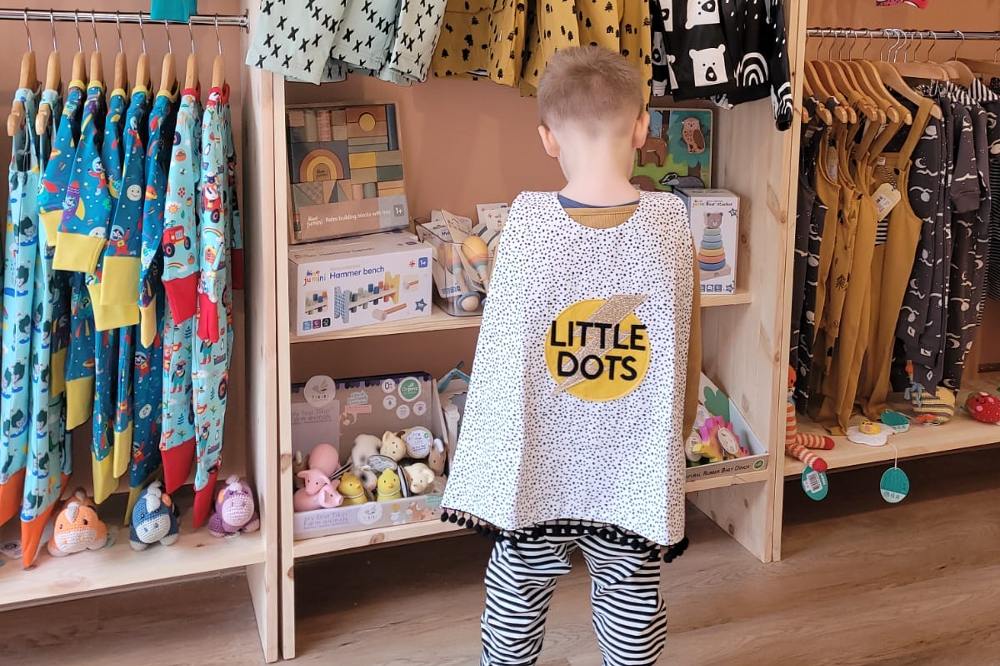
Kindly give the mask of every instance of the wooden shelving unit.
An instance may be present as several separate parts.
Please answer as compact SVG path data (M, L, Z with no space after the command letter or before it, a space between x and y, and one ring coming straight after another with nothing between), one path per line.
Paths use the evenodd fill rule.
M845 437L834 437L836 443L834 450L820 452L832 471L836 471L891 461L897 456L901 459L944 454L966 449L988 446L1000 443L1000 426L985 424L972 419L960 409L950 422L939 426L914 425L905 433L892 436L885 447L870 447L851 442ZM1000 373L988 373L971 382L959 395L958 404L963 405L969 393L975 391L994 391L1000 380ZM804 466L799 460L785 457L784 474L788 477L800 475ZM822 427L801 416L799 421L802 432L824 432ZM907 410L907 403L898 401L889 405L901 411Z

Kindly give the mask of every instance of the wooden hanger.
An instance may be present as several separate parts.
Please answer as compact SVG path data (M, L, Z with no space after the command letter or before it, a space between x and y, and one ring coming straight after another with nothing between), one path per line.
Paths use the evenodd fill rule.
M61 86L61 76L60 59L57 46L53 11L49 10L52 33L52 50L48 58L44 88L48 90L59 90ZM53 109L48 101L40 101L38 112L36 116L36 133L42 135L47 130Z
M893 123L898 122L902 119L907 125L912 124L912 116L907 109L894 98L885 88L882 84L874 67L870 62L864 59L868 47L871 43L872 32L868 30L869 42L862 54L861 59L850 59L845 65L850 69L861 88L867 92L870 97L879 107L888 122ZM852 47L848 54L849 59L854 48L852 43Z
M142 87L148 90L151 86L150 79L149 58L147 53L142 18L141 10L138 14L138 20L140 32L141 47L142 48L137 60L135 83L136 87Z
M92 9L91 15L91 19L94 38L94 51L91 55L90 62L90 82L103 85L103 72L102 57L99 46L96 25L95 13Z
M78 50L73 59L71 71L71 81L79 81L83 86L87 86L87 73L85 56L83 51L82 38L79 27L79 22L78 11L74 9L74 21L78 45Z
M225 64L222 50L222 46L218 23L218 15L214 15L214 25L216 34L218 51L213 61L211 83L211 87L220 89L226 84L225 69Z
M196 50L191 23L189 18L188 25L190 44L190 52L186 64L186 69L184 83L184 90L196 90L198 87L198 66L196 54Z
M160 86L160 90L164 91L173 92L177 85L175 60L172 51L172 44L170 37L168 23L164 20L164 26L167 39L168 50L164 55L161 66Z
M970 67L958 58L960 49L964 45L965 37L961 31L957 30L954 32L960 37L961 41L955 51L953 58L949 61L942 64L944 68L951 76L952 80L967 88L971 86L976 77Z
M120 13L116 10L115 17L119 48L119 52L116 54L114 66L113 81L113 90L127 90L128 84L127 60L125 55L120 22Z
M38 85L35 55L33 51L30 32L28 25L27 11L25 9L24 16L28 49L22 57L19 76L18 89L26 88L34 90ZM7 123L7 135L14 138L24 125L26 112L23 102L15 99Z

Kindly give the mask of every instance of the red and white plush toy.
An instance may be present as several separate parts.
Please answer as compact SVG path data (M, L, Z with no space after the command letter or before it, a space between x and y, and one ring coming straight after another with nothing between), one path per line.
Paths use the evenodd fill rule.
M971 417L975 420L990 424L996 424L1000 423L1000 398L985 392L979 392L970 394L966 401L966 409Z
M793 368L789 367L788 372L788 399L786 417L786 427L785 450L786 455L796 458L818 472L825 472L828 466L825 460L811 450L813 449L829 450L834 448L834 441L831 437L814 434L798 432L797 421L793 396L796 378L796 374Z

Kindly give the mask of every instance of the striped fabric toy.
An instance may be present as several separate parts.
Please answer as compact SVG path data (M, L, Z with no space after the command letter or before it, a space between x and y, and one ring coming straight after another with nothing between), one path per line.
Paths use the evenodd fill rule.
M794 390L796 375L794 369L789 366L788 399L786 410L786 424L785 447L786 455L796 458L819 473L827 470L828 466L825 460L813 451L814 449L823 450L829 450L834 448L834 440L828 436L798 432L794 401Z
M938 387L934 393L929 392L920 384L913 381L913 370L911 362L907 362L906 370L910 378L911 384L904 393L904 398L910 401L917 416L916 421L921 424L940 425L948 422L955 413L956 397L952 391L944 387Z

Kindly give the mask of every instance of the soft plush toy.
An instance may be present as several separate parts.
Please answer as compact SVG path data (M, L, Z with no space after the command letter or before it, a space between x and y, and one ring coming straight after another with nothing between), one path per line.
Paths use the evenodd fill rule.
M154 481L140 494L132 513L130 533L130 546L137 551L145 550L151 544L160 543L169 547L178 540L179 527L176 508L169 495L161 490L161 481Z
M240 532L250 533L259 529L260 523L256 510L253 493L249 485L233 474L227 479L225 487L219 491L216 497L215 510L208 523L208 528L211 534L219 537Z
M990 424L996 424L1000 423L1000 399L993 395L983 392L977 392L969 395L966 401L966 409L971 417L975 420Z
M441 475L444 473L447 461L447 452L443 443L440 439L434 438L427 460L428 467L437 475Z
M356 436L351 454L352 464L352 472L361 478L364 488L370 492L375 492L377 481L377 475L368 468L368 460L370 456L377 454L382 443L380 439L372 435L363 434Z
M407 454L407 449L406 444L400 434L389 431L386 431L383 435L379 453L392 459L397 462L403 459Z
M924 386L915 380L912 362L907 361L906 366L906 372L910 379L910 385L904 392L904 398L910 401L916 416L916 422L925 425L941 425L948 422L955 413L956 398L955 393L943 386L937 387L933 393L925 390Z
M346 472L339 479L338 491L343 497L343 504L346 506L363 504L368 501L361 480L354 474L350 472Z
M425 463L419 462L404 467L403 472L406 478L408 487L413 494L422 494L431 488L435 478L435 474L431 468Z
M788 397L786 411L786 426L785 453L799 460L817 472L826 472L828 465L824 459L812 452L812 449L829 450L834 448L834 441L831 437L798 432L794 401L794 390L796 374L793 368L789 366L788 371Z
M92 500L88 497L83 489L77 489L56 517L53 534L47 545L48 553L54 557L59 557L87 550L97 550L107 545L108 533L106 525L99 518Z
M308 467L311 469L317 469L323 472L330 478L340 467L339 455L337 450L333 445L326 443L321 443L314 446L310 452L308 458Z
M343 498L334 488L333 484L324 472L314 469L309 469L299 473L299 477L303 479L305 484L303 488L295 492L293 496L293 507L295 512L309 511L324 508L335 508L342 504Z
M385 469L380 475L378 479L378 484L377 502L383 502L397 500L402 498L400 478L392 469Z

